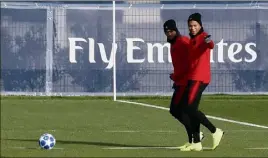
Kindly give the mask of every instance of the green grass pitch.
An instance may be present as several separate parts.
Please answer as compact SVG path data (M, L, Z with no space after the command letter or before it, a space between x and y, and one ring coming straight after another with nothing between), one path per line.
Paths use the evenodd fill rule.
M48 97L1 97L1 156L18 157L268 157L268 129L254 127L209 119L218 127L222 128L226 133L219 147L215 151L206 150L199 152L182 152L176 149L169 149L164 147L173 147L181 145L187 141L186 133L182 125L172 118L168 111L159 109L112 101L111 98L81 97L56 97L52 98ZM206 114L233 120L247 122L265 126L268 126L268 96L204 96L201 103L200 107ZM166 97L153 97L137 98L133 97L131 98L120 98L120 99L149 104L168 107L170 98ZM54 149L46 151L38 148L38 139L44 133L50 133L55 136L57 141ZM202 127L206 137L203 143L203 147L210 147L212 144L211 136L208 130Z

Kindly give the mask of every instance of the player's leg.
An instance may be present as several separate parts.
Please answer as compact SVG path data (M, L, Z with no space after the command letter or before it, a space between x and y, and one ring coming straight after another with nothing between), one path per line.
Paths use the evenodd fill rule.
M203 125L208 129L209 129L212 134L213 140L213 147L211 148L215 149L219 144L223 136L224 132L220 129L216 128L209 120L204 113L199 110L198 111L200 101L202 96L203 91L206 89L207 85L208 84L200 83L200 89L197 95L196 101L197 99L196 105L197 103L197 109L196 116L197 120L199 120L202 125ZM195 124L196 127L193 127L193 129L195 132L194 136L193 137L194 141L198 142L200 140L199 136L198 129L200 130L200 123L198 128L198 123Z
M193 143L193 132L192 127L191 120L188 114L184 112L183 111L180 115L181 122L183 122L183 124L185 127L188 137L188 142L187 142L183 145L178 148L180 149L187 148L189 146ZM199 129L199 135L201 137L199 137L201 141L204 137L204 135L202 131L201 133Z
M177 119L178 119L178 116L177 111L178 107L177 105L179 102L179 98L180 100L179 95L179 90L182 89L178 86L173 86L174 90L171 100L170 105L170 109L169 111L172 116Z
M201 142L204 137L203 132L200 131L200 123L198 122L193 123L195 122L192 123L195 124L191 126L195 126L196 130L196 133L198 133L198 136L196 139L200 140ZM202 86L202 88L201 86L195 100L195 106L193 107L198 107L199 104L201 99L202 93L205 90L206 86ZM192 88L188 88L188 92L189 91L185 99L186 99L186 105L188 105L188 99L189 93L193 93L189 90ZM189 87L193 86L193 81L188 82L191 83L187 86ZM195 138L196 136L197 134L195 134Z
M196 114L198 107L199 99L200 83L197 81L189 81L188 83L187 92L188 90L187 97L187 103L185 108L185 112L189 115L191 123L193 134L193 141L192 145L187 148L186 148L181 151L201 151L202 149L202 145L200 141L200 123L197 117L196 118Z
M180 117L181 121L185 128L187 133L188 139L188 143L187 141L184 145L177 147L180 149L185 148L191 145L193 140L193 134L191 122L190 122L191 120L189 116L190 115L186 115L188 114L182 112L180 115Z
M200 147L202 148L201 142L200 141L200 137L199 133L200 129L200 123L206 127L211 131L213 138L213 149L214 149L218 146L223 135L223 131L219 129L216 129L216 128L207 118L199 109L198 111L200 101L202 96L203 91L204 91L207 86L207 85L199 81L191 81L190 84L188 100L188 112L191 118L193 134L193 144L196 144L197 151Z
M191 90L189 97L189 105L194 108L192 109L194 113L193 114L197 122L195 122L194 129L195 131L194 136L193 136L195 141L198 142L200 141L199 133L200 129L200 123L210 130L212 134L213 133L216 131L216 127L211 123L203 113L199 110L199 106L202 95L204 90L206 89L207 85L199 81L193 81L193 87Z
M192 144L193 142L193 133L192 128L189 130L186 128L191 128L188 126L191 126L192 127L191 120L189 116L185 110L186 107L188 103L188 96L189 90L188 92L188 87L185 87L185 89L182 97L181 102L179 105L180 109L181 108L180 112L181 110L181 117L184 123L186 130L187 130L188 138L190 143L187 142L187 143L179 148L180 149L186 148ZM204 134L199 130L200 139L202 140L204 138ZM191 131L192 133L190 133Z
M198 110L197 113L197 120L199 120L201 124L208 128L211 131L213 139L213 144L212 148L213 150L217 148L220 143L222 138L224 134L224 131L220 129L215 127L208 119L205 115L205 114ZM199 142L200 140L198 132L198 128L199 128L201 127L196 127L195 129L193 126L193 129L194 133L193 138L194 142Z
M174 117L183 124L186 130L188 138L188 142L178 148L184 148L188 146L192 143L192 132L193 134L191 127L192 127L191 125L189 116L184 112L183 112L182 108L183 100L183 95L187 95L185 93L185 86L176 86L171 101L170 108L170 112L173 117Z
M185 106L187 106L188 98L188 91L186 90L186 86L176 86L172 98L170 106L170 111L171 115L183 124L186 130L188 137L188 142L178 148L181 149L186 148L192 144L193 138L193 132L192 127L191 120L189 116L185 111ZM200 137L198 137L202 139L204 138L203 134L199 129L199 133Z

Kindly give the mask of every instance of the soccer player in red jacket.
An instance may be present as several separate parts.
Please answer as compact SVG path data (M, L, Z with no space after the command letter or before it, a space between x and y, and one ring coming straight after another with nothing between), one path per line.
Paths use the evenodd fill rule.
M206 88L210 82L211 73L210 70L210 50L214 48L214 42L211 40L210 35L207 34L202 27L201 14L197 13L193 13L195 14L190 15L188 19L188 24L191 40L190 38L189 51L189 59L190 65L189 69L188 76L189 81L186 89L188 97L188 104L186 110L187 113L190 117L190 121L192 125L193 135L193 143L189 146L181 150L184 151L202 151L202 145L200 141L199 130L200 132L200 123L210 130L212 134L213 140L213 145L212 149L215 149L219 144L223 136L224 132L220 129L215 127L199 109L199 104L203 92Z
M189 146L192 142L192 135L193 133L191 127L192 127L189 116L185 113L184 114L182 109L184 105L183 100L186 100L182 98L186 88L188 80L187 75L186 75L188 71L190 65L189 64L189 49L188 51L189 45L189 41L190 39L186 36L182 36L178 30L175 21L171 19L171 20L166 21L163 26L164 27L164 31L167 37L167 41L171 44L171 48L170 50L174 71L170 76L171 80L175 81L174 82L173 86L174 90L170 106L170 112L173 117L174 117L184 125L186 129L189 141L184 145L179 148L183 148L187 146ZM203 138L203 134L201 131L200 134L201 139Z

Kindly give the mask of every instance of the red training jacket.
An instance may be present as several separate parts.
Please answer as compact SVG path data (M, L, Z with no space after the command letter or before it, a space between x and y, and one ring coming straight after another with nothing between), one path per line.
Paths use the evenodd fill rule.
M188 76L189 80L194 80L201 81L205 83L209 83L211 78L210 65L210 49L213 49L214 47L214 43L212 40L209 44L205 42L205 38L208 34L206 32L202 32L202 33L190 39L189 49L190 53L189 60L190 58L190 63L189 74Z
M176 40L172 45L171 43L171 51L170 49L172 61L174 72L171 76L172 80L174 81L176 85L187 85L187 79L188 81L187 75L189 64L189 58L188 60L189 55L189 51L188 51L190 39L186 36L179 36L181 37L177 37Z

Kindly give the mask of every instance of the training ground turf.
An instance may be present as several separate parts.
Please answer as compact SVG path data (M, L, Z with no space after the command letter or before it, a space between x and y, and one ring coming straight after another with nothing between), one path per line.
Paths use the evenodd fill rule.
M221 128L226 131L225 135L220 146L215 151L205 150L201 152L182 152L176 149L164 147L173 147L181 145L186 142L186 135L185 131L179 123L171 117L167 110L159 109L137 105L112 101L111 98L71 97L65 98L33 97L1 97L1 156L19 157L130 157L263 157L268 156L268 129L254 127L210 119L216 126ZM265 126L268 126L268 96L205 96L202 101L200 107L208 115L215 116L232 120L247 122ZM51 133L57 140L55 148L49 151L42 150L38 148L38 139L44 133ZM169 98L121 98L121 99L155 105L169 107ZM203 147L210 147L212 143L211 136L207 129L202 127L206 137L203 143Z

